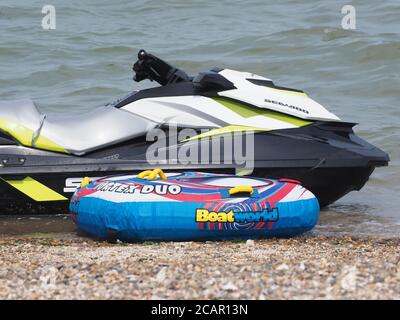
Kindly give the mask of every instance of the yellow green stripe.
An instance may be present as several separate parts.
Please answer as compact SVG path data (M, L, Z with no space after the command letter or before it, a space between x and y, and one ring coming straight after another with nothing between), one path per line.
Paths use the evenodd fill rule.
M307 94L304 92L294 91L290 90L280 89L268 87L266 88L270 89L275 90L286 93L298 95L307 97Z
M291 124L295 126L299 127L311 124L311 122L298 118L262 108L251 106L232 100L224 98L212 98L217 102L223 105L227 108L245 118L248 118L256 116L263 116L268 118L272 118L277 120Z
M34 132L33 130L24 126L20 124L5 118L0 118L0 129L7 133L13 137L24 146L32 147L32 139ZM57 152L68 153L65 149L54 142L43 136L39 135L35 140L35 147L41 149Z
M57 201L68 200L67 198L51 189L34 179L30 177L27 177L21 180L11 180L1 179L6 182L13 187L26 195L32 199L36 201L44 202L47 201Z
M17 123L4 118L0 118L0 129L12 136L22 144L26 146L30 146L32 138L33 131Z
M255 127L247 126L230 125L228 126L211 130L206 132L186 139L181 141L181 142L185 142L197 139L200 139L228 133L238 132L249 131L268 131L271 129Z

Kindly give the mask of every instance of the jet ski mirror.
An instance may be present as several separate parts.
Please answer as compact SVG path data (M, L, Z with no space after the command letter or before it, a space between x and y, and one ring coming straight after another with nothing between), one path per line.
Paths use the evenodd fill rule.
M158 82L162 86L173 83L182 82L186 82L190 81L190 77L183 71L170 65L166 62L149 53L142 49L138 53L138 59L133 66L133 70L135 73L133 80L137 82L147 79Z

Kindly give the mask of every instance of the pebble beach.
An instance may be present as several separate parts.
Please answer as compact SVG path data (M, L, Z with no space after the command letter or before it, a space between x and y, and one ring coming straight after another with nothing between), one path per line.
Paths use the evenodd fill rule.
M287 299L400 299L400 238L389 239L369 237L307 235L290 239L279 239L214 242L180 242L158 243L148 242L132 244L95 241L76 233L71 224L66 220L68 232L54 232L54 225L47 221L50 232L19 234L12 234L12 227L8 227L11 233L0 236L0 299Z

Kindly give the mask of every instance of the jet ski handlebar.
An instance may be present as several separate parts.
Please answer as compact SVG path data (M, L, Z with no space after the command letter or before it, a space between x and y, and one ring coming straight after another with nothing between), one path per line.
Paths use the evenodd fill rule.
M135 73L133 80L137 82L147 79L158 82L162 86L173 83L182 82L186 82L191 81L191 78L183 71L170 65L166 62L151 54L142 49L138 53L138 59L133 66L133 70Z

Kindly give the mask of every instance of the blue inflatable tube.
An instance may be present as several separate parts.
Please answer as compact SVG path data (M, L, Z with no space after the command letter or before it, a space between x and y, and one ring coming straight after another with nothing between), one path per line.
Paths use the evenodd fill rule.
M70 209L80 229L92 236L101 239L107 239L111 234L123 241L182 241L205 240L249 239L275 237L288 237L300 234L313 228L318 221L319 213L318 201L312 193L294 181L253 178L190 172L169 175L163 179L151 180L134 176L110 177L93 181L77 190L71 201Z

